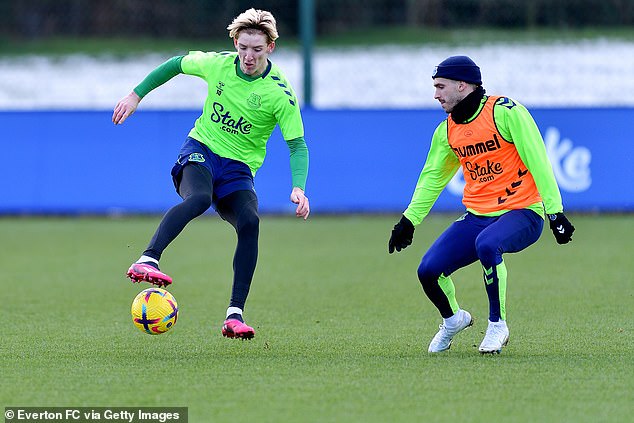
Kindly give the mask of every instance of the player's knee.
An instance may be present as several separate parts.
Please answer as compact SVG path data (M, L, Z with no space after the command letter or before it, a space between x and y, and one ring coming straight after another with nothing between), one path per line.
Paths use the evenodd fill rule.
M475 244L476 250L477 255L481 262L491 262L495 261L495 258L498 253L499 248L498 243L489 238L483 237L478 237Z
M184 199L184 202L189 206L193 213L201 214L211 207L212 202L212 198L207 194L199 193L201 194L193 194Z
M428 285L433 283L437 283L438 279L443 271L438 267L433 260L431 260L428 256L424 256L418 268L417 272L419 280L424 289Z
M259 216L256 211L252 210L245 210L238 219L236 227L238 234L246 234L257 235L259 231Z

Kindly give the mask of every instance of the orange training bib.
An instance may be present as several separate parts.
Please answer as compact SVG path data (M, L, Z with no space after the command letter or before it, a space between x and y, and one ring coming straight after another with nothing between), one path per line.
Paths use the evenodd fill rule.
M456 124L451 118L447 119L448 142L461 164L466 185L464 189L463 204L468 208L483 214L505 210L520 209L542 201L532 176L522 161L514 144L504 139L496 126L493 111L496 102L500 97L492 97L488 98L478 116L471 122L464 124Z

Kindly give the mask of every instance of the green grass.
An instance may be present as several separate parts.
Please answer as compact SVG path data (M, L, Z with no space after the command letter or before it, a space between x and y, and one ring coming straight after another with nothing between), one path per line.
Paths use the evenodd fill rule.
M144 286L130 284L123 275L130 262L137 258L157 225L158 217L104 218L1 218L0 233L3 241L0 270L2 320L0 350L0 406L187 406L191 422L402 422L496 421L513 422L625 422L633 415L634 368L632 244L633 216L570 216L577 228L573 244L559 247L547 230L538 243L520 254L505 256L509 272L508 309L511 340L500 356L480 356L476 350L486 328L487 302L477 264L454 274L460 304L477 318L474 327L458 336L449 352L430 357L425 350L441 319L421 291L415 272L423 252L454 217L434 214L417 229L414 245L399 254L387 255L387 237L398 216L317 216L306 221L270 216L262 217L259 263L245 315L257 332L255 340L244 342L222 338L219 330L229 298L234 235L232 228L213 215L193 221L165 253L161 266L177 280L170 289L180 304L179 321L172 331L158 337L143 334L132 325L129 310L133 298Z
M358 28L327 35L318 35L315 41L317 47L347 47L393 45L442 46L476 46L484 44L511 43L535 43L576 42L584 40L609 39L613 40L634 41L634 29L627 27L601 27L550 29L546 28L524 29L468 28L444 29L402 27L386 27ZM223 34L215 38L184 39L178 38L122 37L52 37L29 39L0 38L0 55L12 55L37 54L52 56L78 53L92 55L106 54L123 57L130 55L142 53L184 54L191 50L233 50L232 41ZM298 49L301 42L295 37L283 34L277 43L279 48Z

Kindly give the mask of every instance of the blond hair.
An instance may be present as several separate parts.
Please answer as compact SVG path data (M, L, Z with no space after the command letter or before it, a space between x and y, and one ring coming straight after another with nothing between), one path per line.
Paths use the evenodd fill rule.
M235 18L227 28L230 37L236 39L242 30L255 30L263 32L268 37L268 44L274 41L279 37L276 26L276 20L270 12L258 9L250 8Z

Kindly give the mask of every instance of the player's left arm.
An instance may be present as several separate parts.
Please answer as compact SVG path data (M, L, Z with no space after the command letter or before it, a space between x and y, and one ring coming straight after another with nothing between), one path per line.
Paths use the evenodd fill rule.
M292 140L286 141L290 151L290 164L292 179L292 185L293 187L290 198L292 202L298 205L296 209L296 216L301 217L306 220L310 212L310 208L308 198L305 194L305 189L308 172L309 162L309 152L304 137L299 137Z
M495 116L496 124L504 138L514 143L520 157L532 175L543 201L546 213L551 214L559 213L563 211L562 199L541 134L532 116L524 106L510 99L500 99L495 108Z
M575 229L564 214L561 196L544 143L538 128L531 115L524 106L509 99L500 99L503 103L496 105L496 122L501 133L506 139L514 143L520 157L533 177L543 202L550 228L559 244L566 244L572 240L572 235Z
M305 193L309 162L309 152L304 137L304 127L298 100L290 84L282 75L280 75L276 82L276 89L283 88L275 93L277 94L276 106L274 114L283 136L286 141L290 151L290 165L292 177L292 191L290 195L290 201L297 205L296 212L296 216L306 220L310 212L309 200Z

